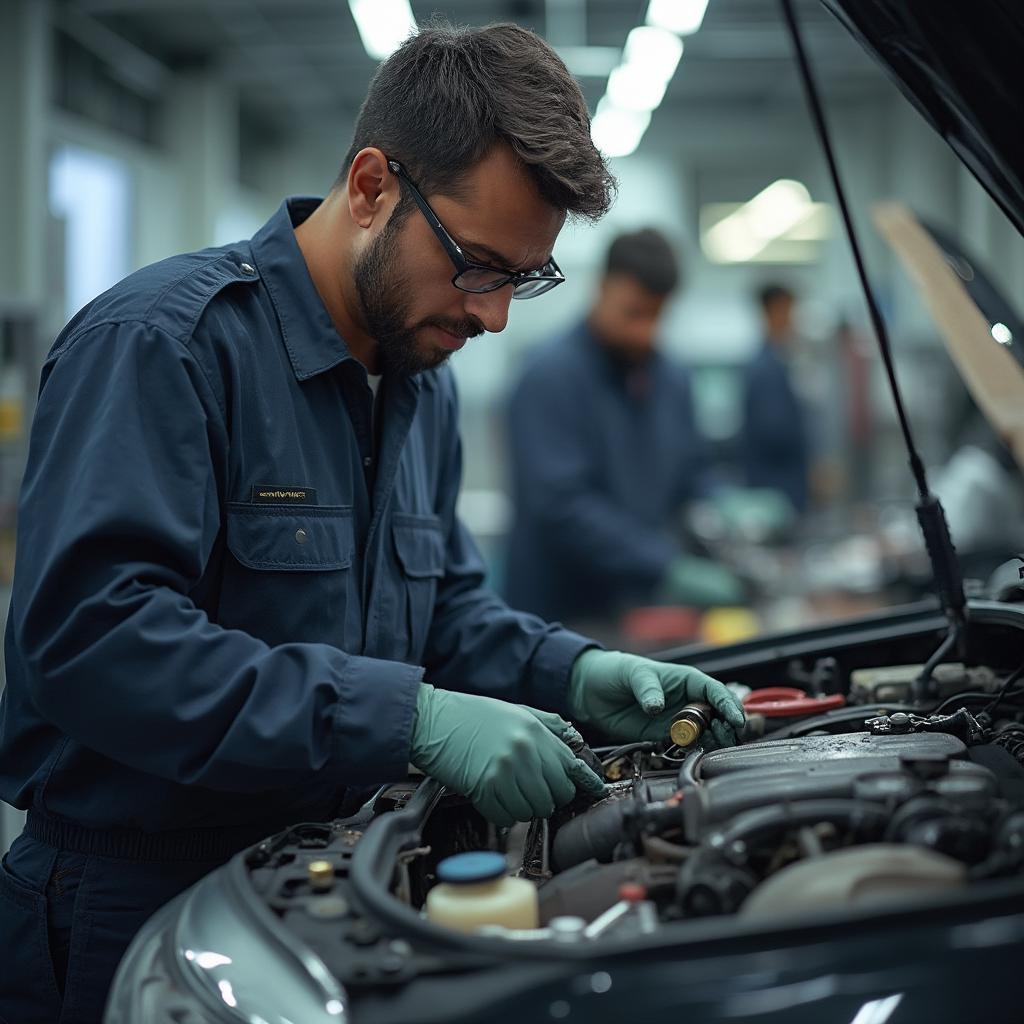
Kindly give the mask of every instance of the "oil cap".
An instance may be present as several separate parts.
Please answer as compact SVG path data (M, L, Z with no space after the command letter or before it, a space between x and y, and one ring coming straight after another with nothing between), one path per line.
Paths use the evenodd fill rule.
M452 884L476 884L502 877L507 871L507 864L504 855L489 851L474 851L451 856L440 861L437 870L437 876L440 881Z
M314 860L307 865L308 880L315 891L326 891L332 888L335 881L334 866L331 862L323 860Z
M694 701L683 707L672 722L669 729L669 735L671 742L680 747L687 747L696 742L701 736L710 723L713 712L711 706L704 702Z

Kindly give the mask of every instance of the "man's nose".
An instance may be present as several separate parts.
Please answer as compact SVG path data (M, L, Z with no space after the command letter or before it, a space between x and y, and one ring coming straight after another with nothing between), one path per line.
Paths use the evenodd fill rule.
M509 308L513 295L514 287L510 284L488 293L468 293L464 306L465 312L479 320L487 332L496 333L502 332L508 323Z

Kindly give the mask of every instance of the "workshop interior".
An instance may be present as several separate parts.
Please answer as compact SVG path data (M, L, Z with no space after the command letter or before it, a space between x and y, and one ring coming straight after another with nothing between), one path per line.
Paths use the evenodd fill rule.
M41 376L54 340L83 307L134 271L174 255L253 237L287 196L323 196L334 186L371 79L405 39L440 16L458 27L513 23L541 36L576 80L591 118L590 135L618 184L604 219L569 218L552 251L560 287L511 306L505 330L473 338L451 357L463 464L456 512L484 559L487 586L515 608L564 625L604 649L694 668L721 682L744 712L744 726L726 734L720 707L700 698L666 708L666 727L624 742L577 721L565 741L604 785L531 820L496 825L457 791L420 770L348 793L344 813L269 832L160 908L139 930L115 974L103 1024L283 1024L663 1020L868 1024L1020 1020L1018 971L1024 940L1024 151L1020 128L1024 11L1006 0L959 4L907 0L0 0L0 175L9 199L0 206L0 598L6 610L17 565L18 512ZM584 378L590 363L546 360L557 341L588 345L647 316L641 357L623 340L600 370L621 385L614 400ZM25 810L0 803L0 851L23 831ZM687 403L639 423L669 378ZM583 450L608 463L587 469L587 495L569 493Z

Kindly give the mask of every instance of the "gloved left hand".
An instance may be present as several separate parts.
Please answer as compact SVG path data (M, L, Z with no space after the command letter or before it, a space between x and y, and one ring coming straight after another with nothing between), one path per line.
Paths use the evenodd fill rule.
M622 742L667 740L669 725L684 704L694 701L707 701L721 717L715 718L701 742L704 747L734 745L746 719L739 699L723 684L692 667L658 662L635 655L591 649L583 652L572 667L567 700L569 716L584 724L592 725L613 740Z

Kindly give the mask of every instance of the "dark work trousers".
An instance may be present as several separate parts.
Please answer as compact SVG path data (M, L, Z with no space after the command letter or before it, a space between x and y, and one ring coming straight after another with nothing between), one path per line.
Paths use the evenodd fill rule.
M171 862L138 861L68 852L22 834L0 864L0 1024L100 1024L114 970L135 933L157 909L215 868L223 860Z

